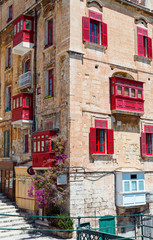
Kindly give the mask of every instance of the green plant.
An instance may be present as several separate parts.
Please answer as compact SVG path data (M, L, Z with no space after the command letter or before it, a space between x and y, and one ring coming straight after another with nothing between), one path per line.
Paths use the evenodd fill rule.
M70 218L61 218L59 219L58 220L58 227L61 229L66 229L64 230L68 229L69 231L67 232L72 232L73 230L73 220ZM66 214L62 214L60 215L57 216L64 217L70 217Z
M8 66L4 69L7 70L11 68Z
M49 95L44 98L47 99L53 97L53 95Z
M53 212L49 212L47 213L48 216L48 214L49 213L50 216L60 217L58 218L49 218L48 220L50 227L56 227L58 229L68 230L69 231L65 231L70 233L73 232L73 221L71 218L70 219L68 214L56 214L58 213L55 214L53 210Z

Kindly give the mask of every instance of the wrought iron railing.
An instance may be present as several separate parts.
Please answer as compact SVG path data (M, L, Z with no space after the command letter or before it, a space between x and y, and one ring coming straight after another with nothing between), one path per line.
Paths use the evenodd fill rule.
M26 87L30 85L31 87L32 83L32 72L30 71L27 72L19 76L19 88L21 88Z

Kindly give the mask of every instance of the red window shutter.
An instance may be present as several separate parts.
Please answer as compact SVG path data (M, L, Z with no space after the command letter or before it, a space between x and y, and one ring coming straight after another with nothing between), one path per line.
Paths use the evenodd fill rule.
M92 153L96 153L96 128L90 128L90 151L91 155Z
M107 121L103 120L95 120L95 127L98 128L107 129L108 128L108 124Z
M102 23L102 45L104 46L108 46L107 35L107 24L103 22Z
M94 12L95 11L89 11L89 17L94 20L102 22L102 14Z
M90 18L86 17L83 17L82 20L82 25L83 37L83 41L90 41Z
M152 60L152 38L149 38L148 36L148 58L151 58Z
M143 29L138 27L137 28L137 41L138 51L138 55L143 56L144 56L144 38Z
M141 133L141 152L142 156L145 156L146 154L146 133Z
M114 130L112 129L108 129L107 132L107 154L114 154Z

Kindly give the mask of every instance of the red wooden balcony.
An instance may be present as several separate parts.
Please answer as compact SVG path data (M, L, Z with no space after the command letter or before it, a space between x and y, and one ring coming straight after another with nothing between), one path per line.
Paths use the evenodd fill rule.
M122 78L118 77L112 77L111 80L111 109L113 113L123 113L128 114L131 112L132 114L141 115L144 113L144 109L143 90L143 83L141 82L136 81Z
M53 140L57 134L57 131L55 130L44 130L46 131L37 132L33 133L33 149L32 160L33 168L38 169L46 169L53 166L54 164L55 150L55 146Z
M34 31L34 17L25 15L23 15L21 16L13 22L14 29L13 34L13 50L12 48L13 53L19 55L23 55L32 49L32 48L34 44L34 37L33 39Z
M12 124L21 127L22 125L24 126L31 125L33 121L33 94L31 93L22 93L17 95L16 95L12 97L13 101L12 114Z

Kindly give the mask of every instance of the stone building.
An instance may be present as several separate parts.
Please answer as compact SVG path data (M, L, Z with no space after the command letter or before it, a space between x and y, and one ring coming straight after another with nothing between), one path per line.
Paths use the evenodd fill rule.
M33 168L37 170L45 169L49 167L46 162L47 158L55 154L51 142L52 137L60 133L66 142L66 152L70 160L69 175L70 194L69 211L72 216L94 216L124 214L147 212L153 214L152 196L153 186L153 112L152 108L153 96L153 74L152 51L153 23L153 2L149 0L41 0L30 0L24 1L20 0L2 0L0 4L1 26L0 36L1 40L0 63L1 68L0 79L1 83L0 134L0 161L2 191L7 194L11 189L13 194L13 183L14 165L21 166L32 161Z

